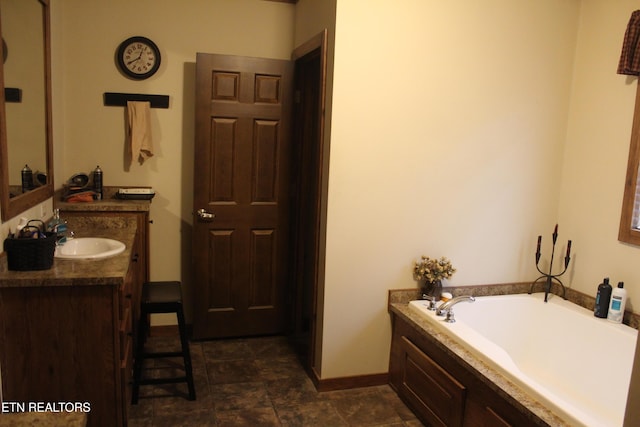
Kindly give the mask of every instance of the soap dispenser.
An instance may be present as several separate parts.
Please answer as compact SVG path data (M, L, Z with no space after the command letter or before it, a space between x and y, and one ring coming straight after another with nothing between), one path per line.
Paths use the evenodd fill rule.
M60 217L59 208L54 210L53 218L48 222L47 227L47 231L51 232L56 233L56 243L61 245L65 243L67 239L67 222Z
M604 278L604 281L598 287L595 304L594 311L595 317L602 318L607 318L610 302L612 292L612 288L609 282L609 278Z
M617 323L622 323L627 297L627 293L624 287L624 283L619 281L617 288L613 290L607 318L611 321Z

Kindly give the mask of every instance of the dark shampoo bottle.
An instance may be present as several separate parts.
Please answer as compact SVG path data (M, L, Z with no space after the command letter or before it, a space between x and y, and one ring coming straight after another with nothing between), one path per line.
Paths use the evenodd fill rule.
M595 304L594 311L594 316L601 318L607 318L610 300L612 292L612 288L609 282L609 278L604 278L604 281L598 286Z

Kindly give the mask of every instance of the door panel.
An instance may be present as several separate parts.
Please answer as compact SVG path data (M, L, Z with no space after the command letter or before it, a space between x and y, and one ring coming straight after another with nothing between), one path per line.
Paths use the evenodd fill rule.
M193 237L195 284L194 336L198 339L280 333L284 327L284 295L287 284L287 255L289 206L290 156L289 125L292 64L288 61L207 54L198 54L196 66L196 132L194 174L194 212L203 209L216 216L212 219L195 216Z

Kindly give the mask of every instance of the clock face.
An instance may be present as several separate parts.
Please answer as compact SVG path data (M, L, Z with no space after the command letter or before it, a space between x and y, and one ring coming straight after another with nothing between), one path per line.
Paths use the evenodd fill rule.
M158 47L150 40L144 37L136 36L128 39L121 43L118 49L117 56L118 65L124 74L135 79L146 79L156 73L159 68L161 59Z

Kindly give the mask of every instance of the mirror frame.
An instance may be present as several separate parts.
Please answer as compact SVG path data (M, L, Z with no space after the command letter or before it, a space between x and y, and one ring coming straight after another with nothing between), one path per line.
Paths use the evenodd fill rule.
M2 222L8 221L21 213L54 196L53 169L52 104L51 99L51 59L50 36L50 0L33 0L39 2L42 6L42 14L44 42L45 109L47 183L30 191L10 198L8 169L7 165L9 161L6 126L4 90L4 71L0 62L0 166L1 170L0 177L0 213L2 217Z

